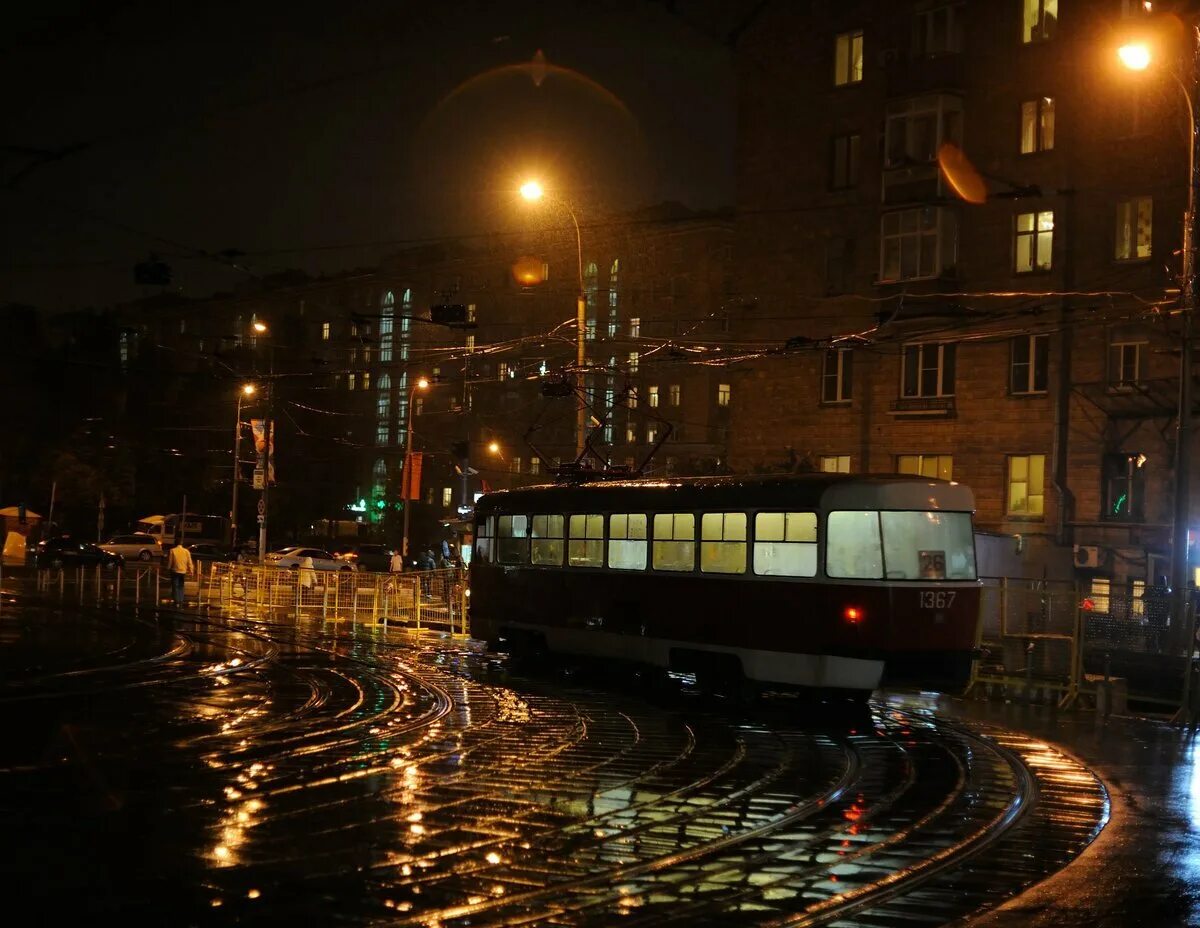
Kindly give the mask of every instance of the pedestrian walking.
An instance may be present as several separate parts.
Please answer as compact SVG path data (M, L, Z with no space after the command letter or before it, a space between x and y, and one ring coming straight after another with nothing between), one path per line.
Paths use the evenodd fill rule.
M193 562L190 552L183 546L182 541L177 540L174 546L170 549L168 557L168 569L171 576L173 601L175 606L183 607L185 599L185 586L186 580L193 570Z
M300 581L301 587L306 590L311 590L315 583L315 564L313 558L309 555L305 555L301 560L299 565Z
M1147 586L1143 595L1143 603L1148 629L1148 651L1160 654L1165 643L1166 630L1169 623L1171 600L1171 590L1166 576L1159 576L1155 584Z

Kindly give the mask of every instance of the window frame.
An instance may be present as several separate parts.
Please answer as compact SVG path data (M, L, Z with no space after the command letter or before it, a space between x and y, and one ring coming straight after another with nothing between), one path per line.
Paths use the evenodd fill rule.
M1045 475L1046 453L1027 453L1025 454L1010 454L1006 456L1005 507L1005 517L1033 521L1045 521ZM1025 508L1014 508L1013 503L1013 486L1018 482L1025 484ZM1039 493L1031 492L1035 482L1033 476L1034 459L1039 459L1040 473L1037 483L1042 487ZM1020 481L1015 481L1014 466L1019 461L1025 461L1025 478ZM1040 500L1038 511L1034 511L1031 501L1035 498Z
M1108 349L1107 373L1108 390L1115 392L1126 392L1134 390L1144 379L1144 360L1145 350L1149 343L1148 339L1126 339L1110 341ZM1133 349L1134 375L1132 379L1114 376L1118 372L1124 373L1125 365L1125 349ZM1117 354L1121 359L1115 363Z
M695 511L657 511L650 513L651 543L650 571L674 574L698 572L697 562L699 547L697 536L698 528ZM659 567L659 544L691 544L691 564L688 568ZM680 517L685 517L691 519L691 533L689 539L679 539L675 537L676 520ZM659 518L671 517L671 537L660 537L658 529Z
M1039 396L1048 394L1049 378L1049 333L1034 333L1015 336L1010 340L1009 393L1014 396ZM1025 344L1028 356L1025 361L1018 361L1017 345ZM1020 367L1024 367L1024 384L1018 388L1018 371ZM1039 367L1043 384L1041 388L1037 387Z
M1014 274L1021 275L1043 273L1048 273L1054 270L1054 242L1056 227L1055 209L1039 209L1015 214L1013 229L1013 262ZM1040 246L1043 235L1049 238L1049 261L1044 265L1039 263ZM1030 263L1028 267L1021 267L1020 262L1023 239L1029 239L1028 254ZM1032 217L1032 229L1024 231L1020 229L1022 217ZM1042 216L1050 216L1050 228L1041 229Z
M852 190L859 186L862 138L859 132L836 133L830 140L830 162L829 189L833 191Z
M1057 32L1058 10L1058 0L1022 0L1021 41L1022 46L1035 45L1052 40ZM1051 19L1047 20L1047 6L1052 8ZM1034 18L1030 17L1031 9L1035 11ZM1053 24L1047 29L1047 21Z
M1114 224L1114 261L1124 264L1150 261L1153 257L1153 197L1148 195L1121 198L1115 205L1116 214ZM1144 203L1147 208L1147 228L1148 234L1145 254L1140 254L1141 246L1138 235L1141 228L1141 207ZM1129 247L1129 254L1121 254L1122 243Z
M650 566L651 530L651 513L647 511L638 512L613 512L605 515L607 548L605 554L604 566L608 569L626 572L645 571ZM642 563L640 567L617 566L613 564L613 548L614 542L624 545L642 543ZM634 516L643 519L642 537L629 536L630 521ZM625 534L618 536L613 532L613 519L625 518Z
M910 206L888 210L881 215L880 222L878 283L889 283L937 279L952 270L957 260L957 218L953 210L947 207L931 205ZM916 265L914 273L906 275L904 258L916 247ZM895 276L887 275L890 248L896 248ZM905 217L916 215L916 228L904 229ZM932 255L931 264L924 263L927 247ZM933 216L932 224L925 225L927 215Z
M919 452L898 454L895 456L896 472L900 474L917 476L929 479L936 479L953 480L953 454ZM917 470L901 470L903 458L917 458ZM933 476L924 473L924 465L928 459L935 461L937 474ZM947 475L942 477L943 465L943 458L948 464Z
M562 513L556 512L532 513L530 519L530 565L538 567L563 567L566 555L566 516ZM540 542L544 546L556 541L559 543L559 556L557 562L539 560L534 557L538 550L537 543ZM550 520L558 519L558 530L561 534L557 535L549 534ZM538 520L543 520L541 527L545 534L537 535L539 524Z
M865 36L862 27L837 33L834 37L834 87L850 87L859 85L863 82L865 74ZM843 60L843 39L845 43L845 51ZM857 56L854 54L857 46Z
M843 405L851 403L853 399L853 348L829 348L823 353L822 370L821 404L826 405ZM830 369L832 360L835 364L834 370ZM829 390L832 382L833 390Z
M957 365L957 342L916 342L903 345L902 352L900 395L902 399L918 399L951 398L956 395ZM910 352L916 350L916 363L915 389L910 393L908 386L909 376ZM927 371L936 369L936 387L933 392L925 392L925 375ZM936 368L932 368L925 363L927 350L937 347ZM948 367L952 368L949 375L950 383L948 389L946 384Z
M748 523L750 534L748 555L749 567L748 574L755 577L810 580L819 578L823 576L822 551L822 513L818 510L797 510L764 509L748 511ZM800 574L759 572L757 558L759 543L766 545L811 545L816 549L812 574ZM787 541L787 522L789 516L803 516L812 515L814 519L813 541ZM761 515L784 515L784 539L761 541L758 520Z
M1056 116L1056 102L1054 96L1044 95L1030 100L1022 100L1021 105L1021 125L1019 137L1019 151L1021 155L1032 155L1055 150ZM1027 122L1029 107L1032 107L1032 119ZM1027 130L1031 146L1026 148Z
M749 571L749 547L751 543L750 527L751 521L747 510L735 510L701 511L700 516L699 573L704 574L734 576L744 576ZM714 550L718 564L726 551L740 544L741 550L740 569L727 569L705 566L705 551ZM730 517L741 520L741 539L728 537ZM709 527L715 517L720 517L719 537L709 537ZM737 531L735 526L732 531L735 536Z
M597 569L605 567L606 559L606 529L607 519L605 514L600 512L574 512L566 514L566 524L567 538L565 563L568 568ZM573 521L578 518L583 520L584 535L575 535ZM572 546L577 543L583 544L583 558L577 558L572 552ZM599 557L593 561L589 553L589 545L599 544ZM596 523L592 520L599 520L599 537L590 534L591 527Z

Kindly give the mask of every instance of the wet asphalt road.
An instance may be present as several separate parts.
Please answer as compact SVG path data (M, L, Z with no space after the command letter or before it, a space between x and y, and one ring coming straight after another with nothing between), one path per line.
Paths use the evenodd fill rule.
M1069 861L1098 833L1108 815L1107 794L1087 770L1038 741L1009 732L947 724L929 713L878 706L852 714L782 699L742 712L685 696L650 700L610 688L508 677L484 657L447 642L416 647L394 633L168 613L130 614L5 602L0 608L0 821L5 836L7 900L40 913L43 924L112 917L130 925L232 922L375 923L437 925L782 924L887 925L940 924L1004 900Z

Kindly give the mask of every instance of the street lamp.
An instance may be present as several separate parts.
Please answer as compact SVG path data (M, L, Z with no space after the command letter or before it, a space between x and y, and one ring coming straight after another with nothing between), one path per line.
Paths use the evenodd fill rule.
M578 274L576 352L576 365L578 373L579 403L576 418L576 449L577 459L581 459L584 451L587 422L587 403L584 394L583 372L586 364L585 343L586 309L586 295L584 287L581 235L579 224L574 210L568 201L559 197L547 196L540 182L532 178L521 185L520 190L521 195L528 203L547 199L566 210L572 221L576 233Z
M496 455L500 455L501 447L497 441L491 441L488 445L488 450L490 454Z
M230 517L231 523L231 548L236 550L238 539L238 489L241 481L240 460L240 450L242 427L241 419L243 399L254 396L257 390L256 386L252 383L245 383L238 392L234 440L232 496Z
M1197 130L1194 101L1200 53L1200 31L1193 25L1191 32L1190 87L1173 68L1168 71L1181 90L1187 107L1188 121L1188 198L1183 227L1182 248L1180 378L1178 399L1175 468L1175 505L1172 554L1172 583L1174 594L1174 635L1189 659L1185 672L1184 695L1181 716L1190 716L1188 692L1191 674L1190 659L1194 651L1192 626L1188 614L1188 525L1190 517L1190 469L1192 402L1191 398L1193 317L1196 304L1195 253L1195 227L1197 196L1196 149ZM1118 56L1124 66L1135 71L1144 71L1151 65L1153 56L1149 47L1142 43L1129 43L1118 49Z
M275 391L274 384L274 344L272 340L268 349L270 379L267 385L267 411L263 429L265 446L262 471L262 481L258 520L259 524L258 541L258 557L260 564L265 561L267 542L267 524L269 489L272 466ZM259 320L255 320L250 328L258 335L269 335L269 329L267 324Z
M420 377L409 392L409 400L405 422L404 441L404 456L402 465L401 482L403 497L403 521L401 554L405 559L408 554L409 529L410 525L411 493L408 483L411 478L411 454L412 420L414 412L415 395L418 390L426 390L429 386L429 382L425 377Z

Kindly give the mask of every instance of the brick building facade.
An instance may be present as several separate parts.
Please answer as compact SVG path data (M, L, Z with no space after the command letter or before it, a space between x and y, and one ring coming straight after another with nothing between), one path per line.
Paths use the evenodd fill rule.
M1187 117L1176 86L1167 73L1122 71L1115 54L1123 36L1150 28L1169 38L1171 21L1134 3L1057 0L974 0L959 2L812 2L764 5L741 35L737 52L739 91L738 182L734 302L738 330L774 340L774 351L740 367L735 382L730 464L736 470L838 467L858 472L915 471L962 480L976 490L980 528L1023 535L1047 566L1075 560L1082 578L1132 586L1168 570L1178 378L1178 253L1186 197ZM986 203L969 203L955 193L936 159L944 141L960 148L988 190ZM971 174L959 168L954 176L969 189Z

